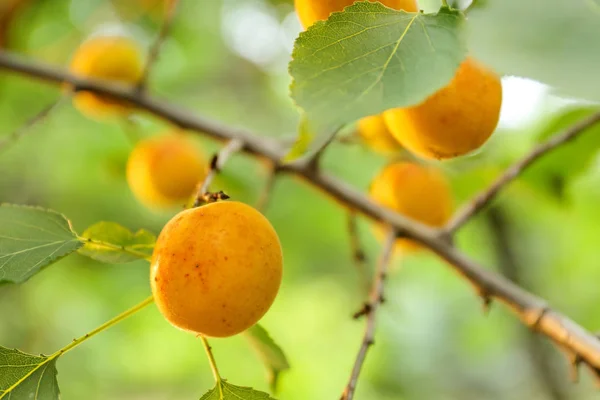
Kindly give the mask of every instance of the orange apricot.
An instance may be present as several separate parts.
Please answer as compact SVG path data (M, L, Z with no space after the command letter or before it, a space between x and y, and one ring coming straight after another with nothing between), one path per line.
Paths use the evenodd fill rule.
M326 20L332 12L342 11L346 7L351 5L357 0L295 0L295 8L302 25L307 28L317 21L322 20ZM404 10L408 12L417 12L418 8L416 0L369 0L372 1L379 1L384 5L397 10Z
M186 331L212 337L227 337L240 333L257 323L270 308L278 292L282 278L283 257L278 235L267 219L255 209L243 203L232 201L221 201L181 212L168 222L160 234L153 253L151 265L151 287L159 310L172 325Z
M77 49L72 58L69 69L75 75L79 77L111 81L115 83L134 85L140 80L143 74L143 60L137 43L129 38L118 36L99 36L86 41ZM76 108L86 116L97 119L101 119L111 114L126 115L132 111L132 105L106 96L84 91L75 93L73 101Z
M400 151L402 147L399 143L389 131L382 115L375 115L363 118L357 123L357 132L362 141L369 147L378 152L383 154L396 153Z
M369 189L369 196L377 203L409 218L433 227L442 227L452 216L453 202L451 191L448 182L440 171L430 166L425 166L409 162L396 162L385 167L373 180ZM399 238L396 243L396 250L416 250L421 246L409 239ZM381 236L381 227L377 227L377 233Z
M412 107L391 109L384 112L384 118L391 133L404 147L415 154L428 159L446 159L466 154L482 146L493 133L498 123L502 99L502 89L500 77L495 73L471 58L469 58L462 63L450 84L437 92L420 104Z
M194 192L198 184L207 176L207 162L197 148L183 134L169 134L140 141L131 153L126 166L126 173L128 185L135 196L140 202L150 207L168 207L178 205L184 205Z

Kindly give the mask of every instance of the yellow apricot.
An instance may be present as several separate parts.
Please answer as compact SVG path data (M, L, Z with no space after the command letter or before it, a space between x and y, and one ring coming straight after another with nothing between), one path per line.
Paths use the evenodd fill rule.
M462 63L450 84L437 92L420 104L412 107L387 110L384 115L388 128L401 145L410 151L424 158L444 159L466 154L482 146L492 134L498 123L502 99L502 89L500 77L470 57Z
M295 8L302 25L307 28L317 21L322 20L326 20L332 12L342 11L346 7L352 5L356 0L295 0ZM408 12L417 12L418 8L416 0L369 0L374 2L377 1L388 7L399 10L404 10Z
M118 36L99 36L86 41L77 49L72 58L70 65L70 70L74 75L85 78L108 80L116 83L134 85L141 79L144 67L138 44L129 38ZM101 119L111 114L127 115L132 111L132 105L108 97L84 91L76 93L73 100L76 108L81 112L91 118Z
M207 176L207 164L203 156L194 145L181 134L170 134L140 141L134 148L129 157L126 168L126 175L129 186L136 198L144 204L150 207L167 207L177 205L184 205L194 192L198 184Z
M239 202L221 201L181 212L168 222L160 234L153 253L151 265L151 287L159 310L172 325L186 331L213 337L227 337L240 333L257 323L271 306L278 292L281 283L283 258L278 235L267 219L254 208Z
M409 162L396 162L385 167L373 180L369 189L369 196L377 203L407 217L433 227L441 227L446 224L452 215L453 201L449 185L442 173L431 166L425 166ZM396 250L417 250L420 246L412 240L400 238L396 243ZM377 227L377 233L381 236L381 227Z
M402 147L399 143L389 131L382 115L376 115L363 118L357 123L357 131L359 136L365 144L374 150L381 153L386 154L392 153L400 151Z

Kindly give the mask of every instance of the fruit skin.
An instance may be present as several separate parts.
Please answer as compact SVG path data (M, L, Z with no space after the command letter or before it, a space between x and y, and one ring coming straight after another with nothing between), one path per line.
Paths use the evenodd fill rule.
M449 184L443 174L435 168L408 162L396 162L385 167L373 180L369 189L369 196L377 203L407 217L433 227L441 227L446 224L452 215L453 207L453 200ZM399 238L396 243L396 250L410 251L420 249L419 245L412 240ZM378 225L377 234L382 235L382 227Z
M267 219L255 209L242 203L233 201L222 201L184 211L175 216L163 229L156 244L151 263L151 284L156 303L160 311L171 324L186 331L213 337L227 337L240 333L257 323L272 305L281 284L283 260L281 246L276 232Z
M126 175L128 184L135 197L142 203L152 208L160 208L184 205L194 192L198 184L207 176L207 162L197 148L181 133L172 133L139 141L129 156L126 168Z
M115 83L134 85L142 78L144 66L143 60L137 43L129 38L118 36L99 36L86 41L76 50L72 58L69 69L75 75L85 78L109 80ZM86 116L96 119L102 119L111 114L126 115L131 112L132 106L122 101L115 100L107 96L98 95L90 92L83 91L75 94L73 101L76 108Z
M396 153L403 149L399 143L389 131L382 115L375 115L363 118L357 123L357 131L359 136L365 144L374 150L380 153L385 154Z
M331 13L338 11L343 11L344 8L353 4L356 0L295 0L295 9L302 24L305 29L317 21L327 19ZM416 0L377 0L387 7L399 10L404 10L408 12L419 12ZM375 0L369 0L374 2Z
M384 115L388 128L401 145L413 153L427 159L446 159L466 154L482 146L495 130L499 119L502 97L502 89L500 77L492 71L471 58L467 58L461 65L450 84L437 92L417 106L387 110Z

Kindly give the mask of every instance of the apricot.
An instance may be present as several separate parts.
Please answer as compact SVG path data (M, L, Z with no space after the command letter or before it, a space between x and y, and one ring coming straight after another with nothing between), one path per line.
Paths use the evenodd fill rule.
M453 201L449 185L443 174L432 166L425 166L410 162L396 162L385 167L373 180L369 189L369 196L377 203L407 217L433 227L443 227L451 217L453 208ZM409 239L399 238L396 243L396 250L409 251L419 249L420 245ZM377 227L377 234L383 236L381 227Z
M357 123L357 131L360 138L367 146L380 153L387 154L397 152L399 152L402 148L399 143L389 131L382 115L376 115L363 118Z
M182 134L174 133L155 137L138 142L129 157L126 168L126 175L128 184L135 197L142 203L150 207L167 207L185 204L195 190L198 184L207 176L207 163L202 153Z
M118 36L99 36L86 41L77 49L72 58L70 65L70 72L79 77L106 80L116 83L133 85L140 81L143 74L143 59L137 43L129 38ZM101 119L111 114L124 115L131 113L133 107L129 104L106 96L86 91L75 93L73 101L76 108L85 115L92 118Z
M326 20L332 12L342 11L346 7L352 5L356 0L295 0L295 8L302 25L307 28L317 21L322 20ZM378 0L379 2L388 7L399 10L404 10L408 12L419 12L416 0ZM369 0L375 2L377 0Z
M153 253L151 264L151 287L159 310L172 325L183 330L212 337L227 337L240 333L257 323L270 308L278 292L282 278L282 250L277 233L267 219L255 209L243 203L232 201L221 201L181 212L168 222L160 234Z
M412 107L387 110L384 115L388 128L401 145L415 154L428 159L446 159L469 153L483 145L493 133L498 123L502 99L502 89L500 77L495 73L471 58L467 58L461 65L450 84L437 92L420 104Z

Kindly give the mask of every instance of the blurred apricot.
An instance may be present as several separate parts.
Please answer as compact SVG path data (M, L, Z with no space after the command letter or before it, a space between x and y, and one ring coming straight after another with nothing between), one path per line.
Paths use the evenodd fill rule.
M385 167L373 180L369 189L369 196L377 203L409 218L433 227L442 227L451 217L453 209L453 201L451 192L448 182L442 173L433 167L420 165L416 163L406 162L396 162ZM413 241L408 239L401 238L397 240L396 250L417 250L420 246ZM382 226L377 226L377 234L382 236Z
M140 80L143 74L143 61L139 46L136 42L128 38L120 36L99 36L83 42L73 55L70 65L70 71L79 77L106 80L121 84L134 85ZM106 96L84 91L75 94L73 102L76 108L85 115L97 119L101 119L111 114L128 115L132 110L132 106L121 101Z
M194 145L181 134L170 134L140 141L131 153L127 162L126 172L128 184L133 193L140 202L150 207L169 207L179 205L184 205L194 192L197 186L205 177L207 173L207 163L204 157Z
M357 0L295 0L295 8L299 18L305 29L307 28L317 21L321 20L325 20L329 17L331 13L338 11L343 11L344 8L353 4ZM408 12L417 12L418 8L416 0L380 0L379 2L388 7L399 10L404 10Z

